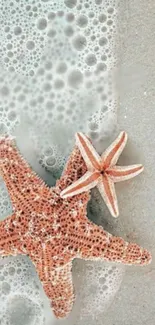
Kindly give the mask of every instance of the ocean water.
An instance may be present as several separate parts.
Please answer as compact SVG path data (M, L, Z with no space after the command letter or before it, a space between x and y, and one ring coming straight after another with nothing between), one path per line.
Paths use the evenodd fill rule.
M53 186L60 176L67 158L71 151L75 141L74 136L75 132L81 130L89 135L98 151L102 152L106 145L110 143L118 132L119 126L117 120L119 103L118 78L118 63L120 59L119 26L120 3L116 0L26 0L0 0L0 40L1 44L0 55L1 74L0 79L0 134L10 134L15 136L18 147L33 168L46 182L49 186ZM10 257L0 260L0 325L45 325L61 323L73 325L94 324L99 325L104 323L104 319L109 307L117 298L124 274L124 267L120 265L112 265L101 262L86 262L79 260L74 261L73 268L73 279L75 287L76 299L72 313L67 320L57 321L54 317L37 275L34 267L28 258L19 256L15 258ZM128 231L121 217L118 221L112 220L106 208L101 201L95 190L92 195L91 208L87 216L95 222L104 226L108 231L125 237ZM11 213L12 208L6 187L1 178L0 183L0 216L1 220ZM123 110L123 119L127 115Z

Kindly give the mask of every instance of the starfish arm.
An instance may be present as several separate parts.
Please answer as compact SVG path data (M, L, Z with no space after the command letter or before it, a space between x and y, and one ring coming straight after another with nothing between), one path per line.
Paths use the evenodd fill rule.
M63 318L68 316L72 309L74 301L74 292L72 280L72 275L71 271L72 267L72 263L70 262L58 269L54 269L51 273L52 274L48 281L43 284L46 294L50 300L51 302L54 313L57 318Z
M85 162L87 166L88 170L92 171L96 170L100 170L101 163L101 159L100 157L92 145L90 141L85 135L81 133L77 133L76 136L76 142L78 147Z
M14 223L15 217L14 213L11 217L10 215L6 220L0 222L0 256L7 256L11 255L15 256L22 253L21 249L20 248L21 244L20 237L14 229L15 229Z
M61 177L57 182L56 186L61 191L65 189L74 182L78 180L81 177L87 172L87 167L85 163L77 146L75 146L67 162Z
M96 172L92 173L92 172L87 171L82 177L65 189L60 193L60 195L62 198L66 198L79 194L83 192L87 192L88 191L92 188L96 186L100 175L100 173Z
M23 207L27 199L30 203L34 205L36 198L42 193L47 191L47 188L43 180L39 178L22 156L16 146L14 141L8 137L0 138L0 172L2 176L8 190L11 201L14 209L18 210L19 206L19 202ZM38 202L35 203L38 204Z
M117 199L114 184L115 183L111 180L112 179L105 174L101 177L100 177L98 182L97 187L100 193L108 208L110 212L113 217L118 217L119 213Z
M44 290L46 294L50 301L51 307L57 319L58 318L63 318L67 316L71 311L73 306L74 300L74 292L72 280L72 272L71 274L72 266L72 262L68 262L68 263L62 266L56 268L52 268L50 265L50 261L44 253L42 255L43 259L34 259L34 257L31 258L35 266Z
M113 166L117 163L118 159L122 152L126 144L127 140L127 135L125 131L121 132L117 138L106 150L102 155L101 157L102 159L103 168L105 168L105 169L111 166Z
M97 260L99 259L112 262L119 262L123 264L132 265L146 265L150 263L152 258L150 253L145 249L134 243L129 243L123 240L122 238L113 236L107 232L100 226L95 225L91 222L87 222L87 229L81 234L82 242L79 251L79 257L84 259Z
M114 181L112 182L118 182L127 180L136 176L140 174L144 169L144 167L140 164L136 164L138 165L124 166L115 166L106 170L106 174Z

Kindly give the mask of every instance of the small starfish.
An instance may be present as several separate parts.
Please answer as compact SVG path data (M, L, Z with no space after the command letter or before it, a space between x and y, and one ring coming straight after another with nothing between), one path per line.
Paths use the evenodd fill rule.
M34 173L18 151L13 141L8 138L2 138L0 141L0 170L9 192L13 208L13 214L0 223L0 255L3 256L23 254L28 255L34 264L44 289L50 301L51 306L57 318L62 318L67 316L71 310L74 300L74 293L72 281L72 262L74 258L78 258L94 260L104 260L112 262L120 262L124 264L146 265L150 263L151 257L149 252L135 244L126 242L121 238L113 236L105 231L102 227L96 225L87 219L87 204L90 198L89 192L82 193L67 199L62 199L60 193L65 188L85 174L87 168L78 148L76 146L70 157L66 167L60 179L54 188L50 188Z
M114 183L123 181L132 178L136 176L143 171L144 167L140 164L127 166L116 166L117 161L125 146L127 141L127 135L125 132L121 132L117 139L112 143L100 157L92 145L89 139L85 135L81 133L77 133L76 136L77 144L87 167L87 171L82 177L65 189L60 194L62 198L67 198L89 190L97 186L100 193L111 213L112 217L117 217L119 214L117 199L115 190Z

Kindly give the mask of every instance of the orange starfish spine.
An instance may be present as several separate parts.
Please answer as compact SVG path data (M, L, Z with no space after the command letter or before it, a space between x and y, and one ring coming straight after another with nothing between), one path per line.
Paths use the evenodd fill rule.
M31 169L19 153L12 141L7 139L0 142L0 169L9 192L14 211L12 216L0 223L0 255L5 256L10 255L25 254L29 256L34 264L50 303L57 318L66 317L70 312L73 306L74 298L71 269L72 269L72 260L75 258L92 259L91 260L101 259L112 262L120 262L124 264L146 265L150 263L151 257L149 252L135 244L130 244L118 237L113 236L88 220L86 216L87 212L87 204L90 197L88 191L64 200L60 196L60 192L82 177L86 172L87 168L85 163L78 148L76 146L70 157L62 176L54 188L50 189L45 184Z
M67 198L89 190L96 186L100 192L100 193L103 198L113 217L117 217L119 214L117 199L115 191L114 183L126 180L132 178L136 176L143 171L143 166L139 164L140 165L122 166L115 166L121 153L122 153L127 141L127 134L122 131L118 137L100 157L92 145L89 139L85 135L81 133L77 133L76 136L77 144L87 167L87 172L79 179L74 183L61 192L61 198Z

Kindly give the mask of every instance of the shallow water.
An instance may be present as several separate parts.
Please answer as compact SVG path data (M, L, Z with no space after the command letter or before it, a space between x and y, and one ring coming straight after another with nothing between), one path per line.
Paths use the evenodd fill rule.
M0 39L2 44L0 55L1 72L0 83L0 133L15 134L20 151L38 174L51 186L60 175L67 157L72 149L75 131L81 130L89 134L99 152L113 139L119 128L126 129L129 134L129 143L121 158L124 163L142 162L153 171L153 157L148 150L148 144L154 131L151 119L146 112L146 106L151 107L149 115L153 114L153 96L152 85L154 81L153 60L150 49L146 60L146 50L151 41L151 6L154 2L149 0L147 11L141 0L141 8L136 4L136 0L130 2L120 1L119 6L117 0L94 0L90 1L60 0L56 2L51 0L33 1L6 1L1 1L1 26ZM154 277L153 264L145 269L127 267L123 283L124 267L97 262L87 262L76 260L73 266L73 275L77 299L72 312L68 319L60 322L64 324L111 324L133 325L136 321L143 325L149 319L149 325L154 325L152 304L154 292L151 279ZM0 324L48 325L57 323L52 314L34 268L28 258L19 257L17 258L6 258L0 262ZM111 232L147 247L153 252L154 234L150 232L154 225L152 210L154 203L152 192L154 181L147 170L142 177L134 180L126 186L121 184L117 189L121 214L118 221L112 220L96 192L93 192L91 208L88 213L89 218ZM2 220L12 211L8 194L3 182L1 180L0 205L0 216ZM115 79L120 88L116 91L114 80L117 66L122 77ZM137 297L144 293L137 304ZM120 97L120 105L118 101L118 93Z

